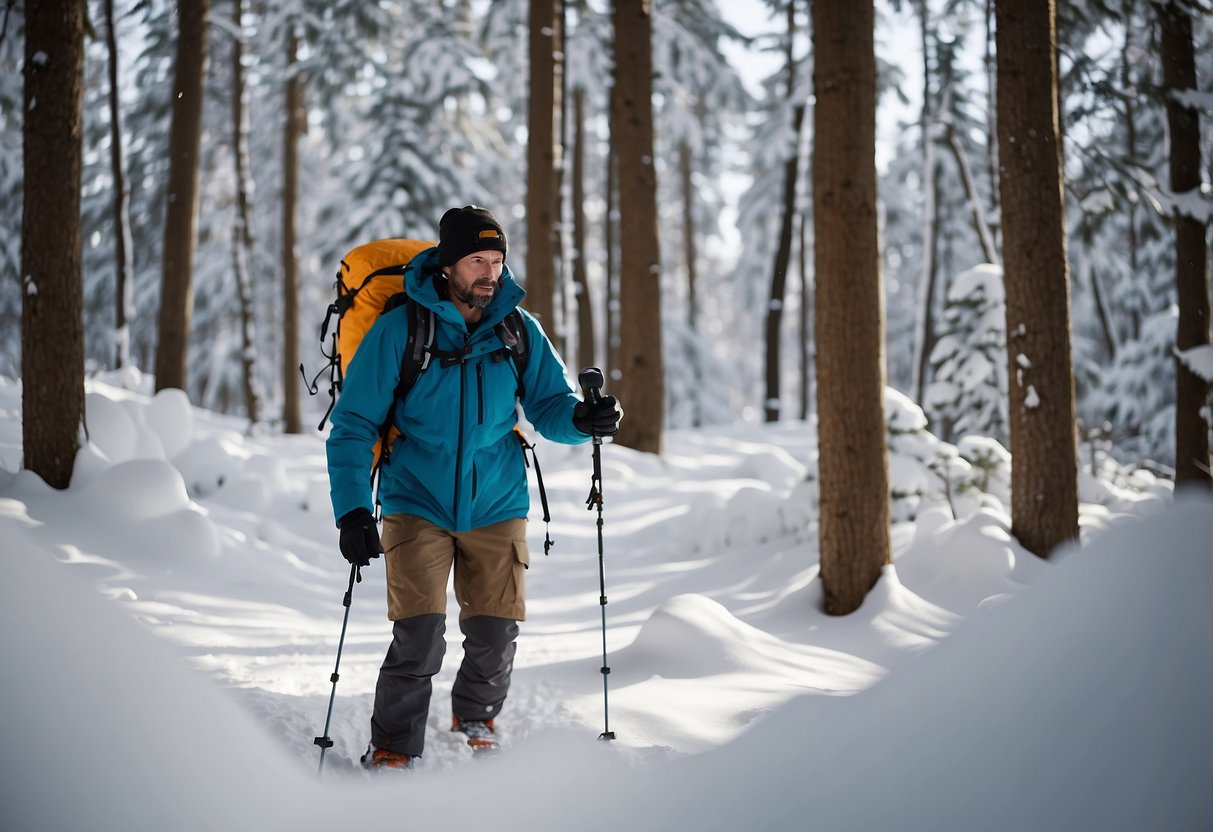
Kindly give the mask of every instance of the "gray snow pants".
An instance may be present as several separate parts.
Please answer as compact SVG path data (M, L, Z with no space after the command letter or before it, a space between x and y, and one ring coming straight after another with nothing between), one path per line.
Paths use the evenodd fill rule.
M423 754L425 730L432 690L432 678L440 669L445 652L446 615L442 614L425 614L394 621L393 638L378 677L371 726L371 742L377 747L416 757ZM498 716L508 692L519 626L513 619L482 615L460 619L464 656L452 689L452 715L461 720L488 720Z

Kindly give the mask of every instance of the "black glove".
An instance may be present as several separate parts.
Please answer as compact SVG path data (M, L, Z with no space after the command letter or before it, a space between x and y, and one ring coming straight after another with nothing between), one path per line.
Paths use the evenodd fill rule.
M613 435L617 432L619 423L624 413L615 396L604 396L592 402L584 401L580 402L574 407L572 419L573 426L583 433L597 437Z
M359 507L344 515L338 522L340 533L340 552L350 564L362 567L368 566L371 559L378 558L383 551L374 517L367 509Z

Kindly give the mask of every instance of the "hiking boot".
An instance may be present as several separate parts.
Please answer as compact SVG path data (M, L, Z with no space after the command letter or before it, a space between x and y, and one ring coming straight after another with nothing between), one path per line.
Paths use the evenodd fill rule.
M467 743L472 749L474 753L491 752L498 750L499 746L496 740L493 720L482 721L476 720L461 720L456 717L452 719L451 731L463 733L468 737Z
M372 771L386 769L409 769L413 767L413 758L407 755L369 745L366 753L361 757L360 761L364 768Z

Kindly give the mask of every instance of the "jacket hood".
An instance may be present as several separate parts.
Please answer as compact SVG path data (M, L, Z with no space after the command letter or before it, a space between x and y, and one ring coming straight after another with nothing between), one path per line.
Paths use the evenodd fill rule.
M453 302L444 298L446 280L438 263L438 250L436 246L422 252L411 260L404 273L404 283L408 295L422 305L433 310L439 318L455 326L467 327L463 317ZM485 310L479 326L491 328L502 321L525 298L525 290L516 282L508 265L503 267L499 283L499 290Z

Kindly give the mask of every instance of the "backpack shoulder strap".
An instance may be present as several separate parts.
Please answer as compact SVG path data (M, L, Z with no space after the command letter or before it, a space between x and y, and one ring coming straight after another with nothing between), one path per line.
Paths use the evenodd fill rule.
M525 373L530 353L529 334L521 312L516 307L508 314L497 327L499 335L506 346L507 351L514 364L517 380L517 395L520 400L525 397L525 386L523 378Z
M406 295L394 305L406 304L408 308L409 332L402 360L400 376L395 392L394 400L400 400L406 398L422 372L427 369L432 356L436 330L433 310L427 308ZM393 298L389 304L397 299Z

